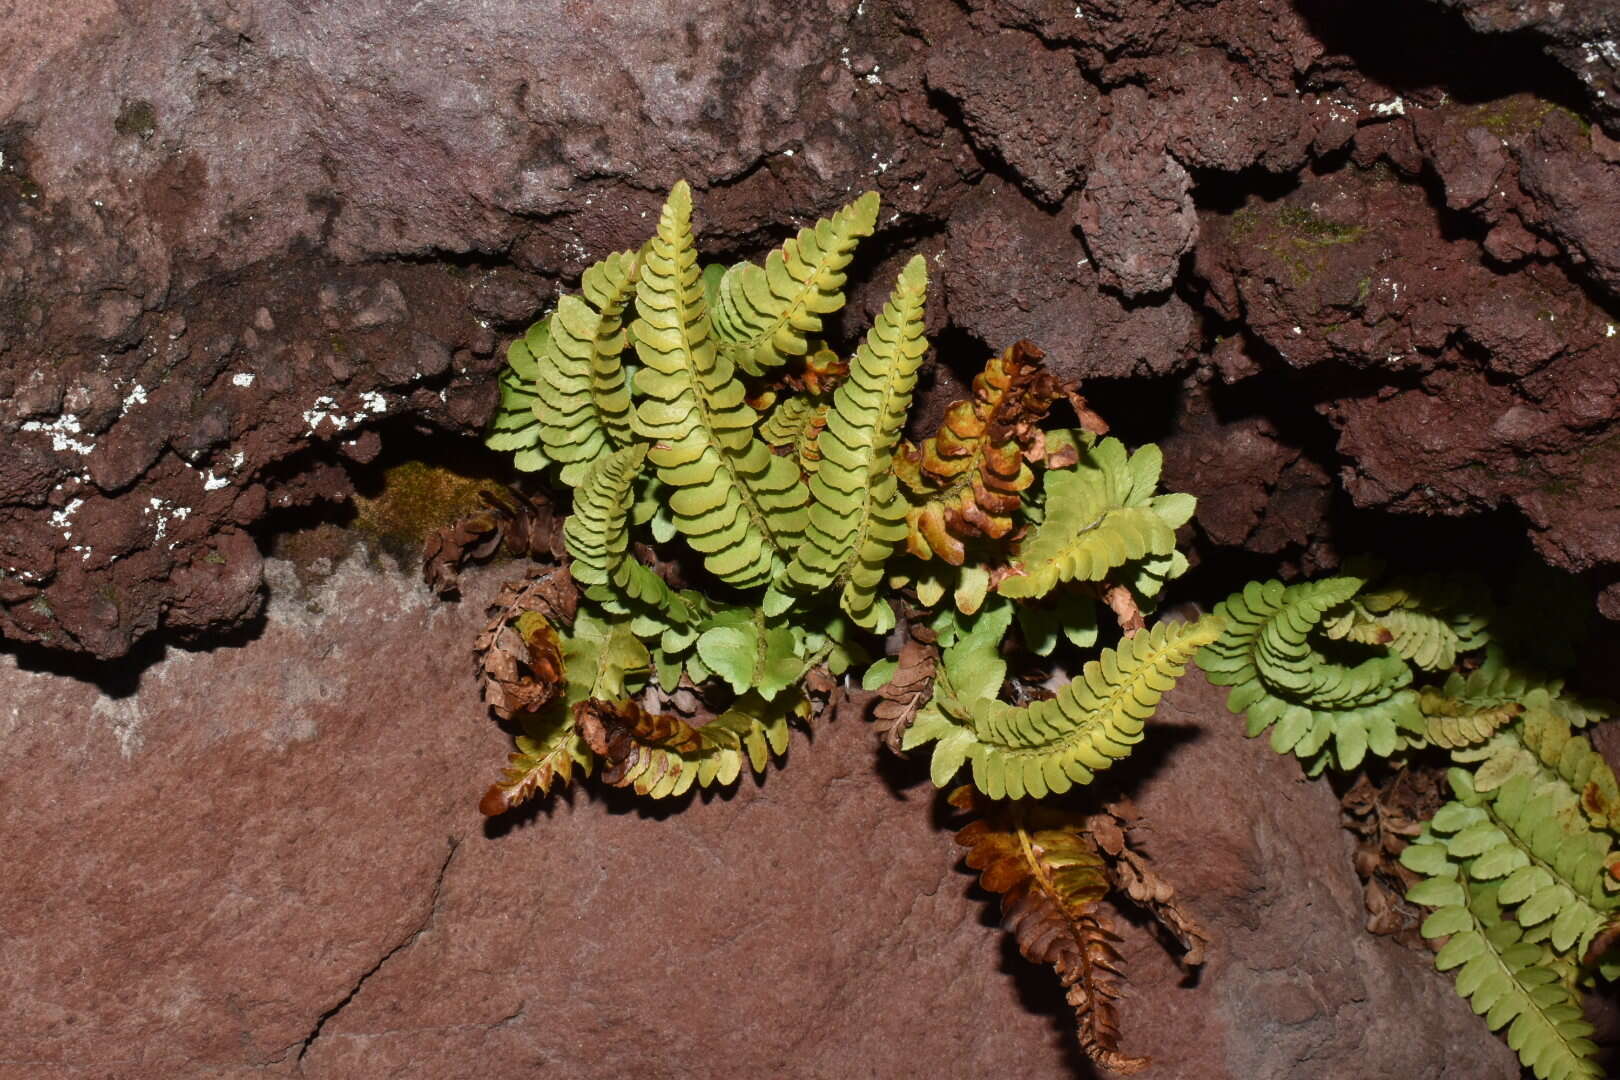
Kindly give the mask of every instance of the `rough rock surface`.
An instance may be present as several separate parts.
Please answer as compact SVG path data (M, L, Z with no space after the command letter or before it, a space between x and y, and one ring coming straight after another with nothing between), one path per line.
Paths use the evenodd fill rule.
M472 574L461 605L435 604L420 585L352 558L306 588L287 564L271 563L270 621L258 640L210 653L171 652L115 697L69 677L5 665L0 671L0 767L8 779L3 818L9 868L0 895L6 962L0 969L1 1077L32 1080L197 1076L474 1077L544 1070L555 1077L990 1076L1071 1077L1083 1071L1053 978L1023 962L1003 941L921 770L880 758L869 726L848 713L793 741L785 766L728 794L660 808L577 790L510 828L485 829L473 806L506 750L507 736L482 716L466 650L505 567ZM1391 1076L1485 1080L1517 1076L1511 1052L1485 1034L1425 956L1368 936L1334 796L1259 743L1242 740L1218 693L1193 677L1164 706L1150 746L1130 764L1151 829L1148 851L1215 935L1209 966L1191 987L1145 930L1122 926L1133 989L1125 1019L1128 1046L1157 1055L1168 1075L1243 1078Z
M870 186L884 193L879 258L921 246L937 268L950 327L988 349L1031 336L1075 376L1178 376L1195 361L1237 383L1256 375L1283 380L1266 419L1286 443L1313 424L1336 437L1342 485L1364 509L1451 514L1514 507L1546 558L1612 587L1603 609L1620 614L1612 462L1620 340L1620 158L1612 4L1445 1L1426 6L1248 0L1067 3L1056 0L818 0L804 5L496 3L457 13L366 2L322 7L189 0L176 4L77 4L45 15L15 3L0 14L0 426L13 449L0 467L0 636L112 659L157 629L201 639L251 620L263 602L253 533L274 527L277 511L349 494L349 466L373 459L382 439L478 430L489 412L502 343L596 256L641 241L663 190L682 175L696 183L706 245L720 256L756 253L783 230ZM1276 479L1268 465L1218 484L1246 505L1268 502ZM1223 543L1235 527L1211 520L1206 538ZM1324 515L1293 532L1331 533Z

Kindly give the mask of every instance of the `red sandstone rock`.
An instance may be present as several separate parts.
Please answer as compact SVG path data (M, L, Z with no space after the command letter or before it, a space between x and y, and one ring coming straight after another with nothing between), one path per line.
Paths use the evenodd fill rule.
M795 738L784 766L728 792L661 805L580 789L488 830L475 807L508 742L481 710L467 650L504 568L470 573L461 605L436 604L418 583L350 561L304 592L287 564L272 563L270 617L261 637L237 648L168 654L113 697L86 683L5 663L0 728L8 870L0 890L6 964L0 966L1 1076L45 1080L196 1076L473 1077L544 1070L555 1077L748 1077L1085 1075L1053 975L1016 958L956 849L923 769L882 755L869 725L848 713ZM1145 813L1146 851L1214 936L1209 967L1192 987L1144 930L1122 925L1132 990L1124 1011L1127 1047L1156 1055L1162 1075L1263 1080L1303 1075L1514 1078L1517 1066L1421 955L1364 934L1358 889L1332 791L1239 730L1214 691L1192 675L1162 709L1141 752L1117 772Z

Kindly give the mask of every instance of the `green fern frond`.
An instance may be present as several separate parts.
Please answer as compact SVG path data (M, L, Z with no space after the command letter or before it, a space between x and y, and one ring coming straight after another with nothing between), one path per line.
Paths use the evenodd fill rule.
M849 378L838 386L817 443L821 463L809 482L811 504L804 542L785 572L790 586L805 592L839 587L842 608L858 625L882 634L894 626L894 612L877 596L885 562L905 534L906 504L891 466L927 343L923 326L927 279L926 259L917 255L902 271L886 304L852 360Z
M624 310L636 293L639 264L637 252L616 252L586 269L581 282L585 296L562 295L549 321L549 334L543 352L535 352L538 376L534 386L539 398L536 408L542 443L549 458L562 464L561 479L570 486L578 485L588 464L603 454L631 443L630 398L621 358L626 339L623 324Z
M1114 569L1134 560L1168 556L1175 550L1175 530L1192 516L1196 500L1185 494L1154 495L1162 466L1162 453L1151 443L1130 454L1118 439L1107 438L1084 450L1074 468L1046 470L1043 481L1045 511L1043 520L1020 546L1010 575L999 583L998 591L1007 596L1023 598L1043 596L1062 581L1100 581Z
M1558 970L1544 946L1530 942L1519 923L1502 915L1501 896L1508 884L1475 880L1474 859L1455 856L1441 838L1427 832L1401 854L1404 866L1427 877L1407 891L1406 900L1435 908L1420 929L1427 938L1449 937L1434 961L1440 971L1455 971L1456 990L1493 1031L1507 1027L1507 1042L1540 1080L1599 1080L1603 1072L1595 1060L1597 1050L1572 989L1558 977Z
M672 626L690 625L703 606L696 596L676 592L657 573L634 558L629 551L628 519L633 499L633 489L647 451L639 444L597 459L588 466L575 493L574 511L564 523L564 543L573 561L568 570L585 594L612 613L651 609L661 614Z
M627 621L606 621L588 607L580 607L572 629L562 643L567 685L561 704L570 707L586 699L617 699L640 690L650 667L650 656L646 647L632 630Z
M1323 620L1325 636L1370 645L1385 645L1394 653L1430 672L1451 669L1459 655L1481 648L1487 643L1488 606L1479 601L1485 590L1479 582L1461 578L1420 578L1396 581L1373 592L1363 593L1353 602Z
M1567 720L1552 708L1543 691L1526 699L1527 709L1518 734L1528 749L1535 754L1544 767L1563 781L1577 798L1580 807L1593 828L1620 833L1620 786L1611 767L1585 736L1573 733Z
M761 422L758 434L765 443L774 448L793 448L796 452L804 436L805 429L819 413L824 415L827 405L819 403L809 395L790 395L779 400Z
M1272 727L1271 745L1279 752L1293 752L1305 761L1313 774L1326 766L1330 752L1340 769L1354 769L1368 752L1387 757L1400 747L1403 735L1422 735L1426 732L1414 692L1408 689L1412 672L1397 655L1374 656L1352 666L1333 662L1316 649L1311 637L1327 613L1352 598L1364 583L1361 578L1339 577L1287 586L1278 581L1252 583L1217 606L1214 612L1227 620L1228 628L1220 640L1202 650L1196 660L1213 684L1233 687L1226 704L1233 713L1247 713L1247 732L1252 738Z
M540 423L536 410L539 400L536 385L539 368L536 356L544 354L549 340L550 315L532 324L523 336L513 341L508 348L508 363L498 378L499 402L484 443L492 450L514 452L514 467L524 471L538 471L551 462L542 448Z
M877 192L868 193L792 238L767 256L764 268L745 261L730 268L719 281L713 324L724 354L744 372L753 376L809 351L808 337L822 333L822 316L836 311L844 305L844 272L861 237L873 234L880 202Z
M1489 796L1474 792L1464 772L1453 781L1460 798L1443 806L1429 823L1430 831L1452 859L1465 867L1470 881L1500 881L1499 902L1526 931L1528 940L1549 940L1558 951L1584 950L1616 906L1603 888L1604 864L1611 847L1606 836L1592 832L1573 810L1573 796L1563 784L1519 775Z
M709 672L722 678L739 694L750 692L766 700L771 700L802 678L808 664L799 647L799 637L791 627L784 625L768 625L763 611L756 609L750 613L740 613L736 616L711 620L696 641L698 656Z
M1142 737L1145 721L1152 715L1162 695L1172 688L1197 650L1220 636L1222 620L1210 617L1195 623L1161 623L1104 651L1052 699L1017 708L994 698L1006 669L1003 661L984 662L982 645L970 636L945 653L943 670L936 680L935 698L906 733L905 748L936 740L931 772L935 786L945 786L965 760L971 763L974 786L993 798L1041 797L1092 782L1096 773L1129 754ZM962 651L981 659L965 672Z
M646 251L637 292L637 317L631 329L643 368L636 374L635 387L643 396L634 418L635 435L652 443L648 458L672 493L670 503L675 523L693 548L705 556L705 566L721 580L740 587L760 585L769 579L774 560L783 559L804 529L806 490L793 463L777 457L752 433L758 416L743 402L744 388L734 376L734 364L716 351L693 242L690 188L683 182L676 185L662 211L657 234Z

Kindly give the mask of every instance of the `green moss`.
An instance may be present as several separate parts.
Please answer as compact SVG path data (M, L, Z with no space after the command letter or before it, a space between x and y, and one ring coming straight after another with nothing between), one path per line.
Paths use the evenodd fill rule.
M1275 220L1290 242L1311 247L1322 247L1354 242L1364 233L1366 227L1359 225L1349 225L1331 221L1307 209L1295 207L1286 207L1276 211Z
M484 507L478 493L495 488L487 478L465 475L446 466L418 461L407 461L386 468L379 492L355 497L356 513L353 528L378 540L385 547L418 553L426 537L437 529Z
M1591 124L1586 119L1558 104L1527 94L1516 94L1498 100L1471 107L1469 119L1471 123L1483 127L1503 140L1528 134L1538 129L1551 113L1561 112L1573 118L1584 133L1589 132Z
M126 101L114 121L114 129L119 135L134 136L144 139L150 138L157 128L156 110L151 102L144 100Z
M1295 286L1305 284L1326 265L1327 251L1335 247L1356 242L1366 234L1367 226L1335 222L1302 206L1246 207L1233 213L1228 220L1228 234L1236 241L1251 244L1281 264L1287 283ZM1364 302L1371 289L1371 277L1365 277L1358 284L1357 306Z
M1563 496L1575 493L1579 486L1570 479L1562 477L1555 477L1540 485L1539 490L1544 493L1556 496Z

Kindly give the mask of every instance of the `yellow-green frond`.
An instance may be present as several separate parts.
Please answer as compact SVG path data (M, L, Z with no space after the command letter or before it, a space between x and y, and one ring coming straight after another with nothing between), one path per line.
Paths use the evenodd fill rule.
M1045 517L1020 547L1010 575L997 586L1003 595L1022 598L1043 596L1062 581L1100 581L1113 569L1136 560L1170 555L1175 549L1175 530L1191 517L1196 501L1186 494L1156 495L1163 454L1151 444L1129 454L1119 439L1107 438L1084 450L1074 468L1048 470L1044 475Z
M672 489L670 505L676 527L705 559L705 566L724 581L741 587L763 584L776 558L784 559L804 527L806 491L794 464L776 456L753 434L758 415L744 403L744 389L731 362L716 350L692 235L690 190L683 181L674 188L661 214L657 234L646 250L637 291L637 317L631 329L642 368L636 375L635 387L642 396L633 422L636 435L652 444L648 456L662 481Z
M636 252L616 252L587 269L581 284L586 296L562 295L549 321L549 332L542 351L536 351L536 411L547 456L562 464L561 477L570 486L578 484L586 466L596 458L631 441L630 398L621 358L626 339L623 327L623 312L635 293L639 264Z
M628 520L633 498L633 487L646 454L645 446L635 445L600 458L588 466L575 493L574 511L564 523L564 542L573 561L568 569L588 597L602 604L609 613L653 610L676 626L689 624L696 614L687 598L673 590L661 577L630 554Z
M809 351L808 338L822 332L822 316L838 310L844 303L845 272L860 238L873 234L880 202L877 192L870 192L798 234L767 256L764 268L745 261L730 268L720 281L714 320L723 351L744 371L753 376Z
M936 700L917 717L903 744L908 747L937 739L931 771L936 786L947 783L964 761L971 763L974 786L993 798L1042 797L1093 781L1095 774L1127 755L1142 738L1144 726L1163 695L1173 687L1196 651L1221 635L1222 621L1213 617L1194 623L1161 623L1102 652L1052 699L1017 708L982 694L986 686L963 692L961 675L951 679L951 650L947 650L945 668L936 684Z
M927 344L924 329L927 277L926 259L918 255L902 270L887 303L852 360L849 378L837 388L817 443L821 461L809 484L811 503L805 537L786 573L791 586L804 592L840 587L842 607L858 625L883 633L894 626L894 613L878 596L885 562L905 534L906 503L891 466Z

